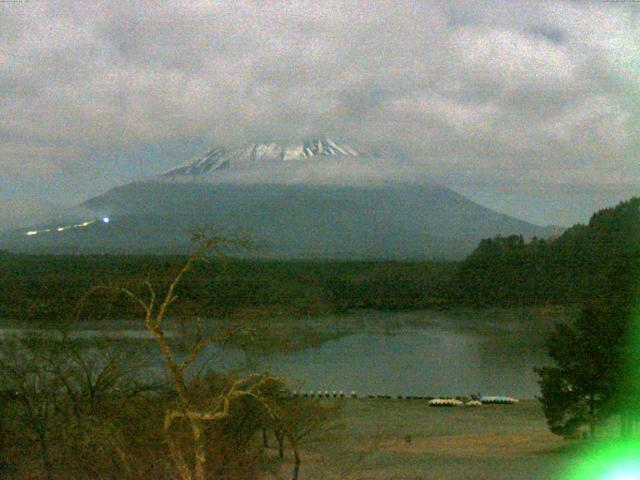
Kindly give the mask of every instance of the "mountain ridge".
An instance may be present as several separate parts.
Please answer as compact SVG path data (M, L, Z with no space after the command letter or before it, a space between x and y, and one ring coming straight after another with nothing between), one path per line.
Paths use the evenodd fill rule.
M175 253L189 248L189 231L203 225L213 225L226 232L242 230L266 244L267 254L280 258L437 259L460 259L472 251L481 239L499 234L522 234L527 238L547 236L554 233L543 228L487 209L444 187L429 185L392 185L364 187L254 184L247 185L187 183L137 182L117 187L84 203L83 208L94 213L97 221L82 229L49 232L42 236L15 239L12 249L82 253L119 252L152 253ZM99 221L103 216L111 219L108 224Z
M239 148L230 148L218 146L209 149L205 154L167 171L160 176L167 178L173 178L181 176L187 176L196 177L221 170L233 168L243 168L259 166L273 162L288 162L323 157L375 157L379 154L366 153L363 149L358 149L346 144L338 143L327 137L323 137L294 143L255 143Z
M558 232L486 208L446 187L427 182L415 171L400 163L324 137L290 144L262 143L235 149L216 147L201 156L155 177L118 186L79 205L90 218L67 225L56 225L2 237L1 244L20 251L91 253L161 252L176 253L190 249L190 231L203 226L212 226L226 233L239 230L264 243L270 255L282 258L409 259L461 259L471 252L483 238L517 234L529 238L550 236Z

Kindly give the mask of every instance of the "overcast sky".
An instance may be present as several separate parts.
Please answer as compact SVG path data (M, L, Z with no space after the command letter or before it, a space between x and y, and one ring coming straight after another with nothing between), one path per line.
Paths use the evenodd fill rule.
M116 185L161 172L189 158L211 144L240 144L258 139L293 139L313 135L328 135L342 141L396 151L399 164L409 159L435 181L456 187L504 211L544 223L557 223L562 205L542 220L539 207L517 194L522 186L529 192L564 192L578 185L595 185L627 195L640 180L639 150L640 88L640 2L622 0L609 2L514 1L346 2L187 1L53 2L42 0L0 2L0 228L13 226L26 215L63 205L72 205ZM567 206L565 224L578 217L578 207Z

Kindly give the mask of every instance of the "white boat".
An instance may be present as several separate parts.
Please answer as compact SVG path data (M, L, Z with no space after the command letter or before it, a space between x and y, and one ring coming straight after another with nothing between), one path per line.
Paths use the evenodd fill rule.
M459 400L451 398L436 398L429 401L428 404L429 406L440 407L451 407L463 405L463 402Z

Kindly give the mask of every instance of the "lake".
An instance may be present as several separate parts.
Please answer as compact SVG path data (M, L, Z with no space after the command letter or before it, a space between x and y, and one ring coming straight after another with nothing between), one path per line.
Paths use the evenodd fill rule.
M317 345L293 351L247 356L238 349L211 345L201 352L196 368L235 369L254 368L258 370L268 369L291 380L298 390L359 392L358 394L435 396L480 394L485 395L506 395L531 399L540 393L532 367L550 364L545 352L544 342L554 323L570 317L566 309L557 307L553 309L487 309L443 312L429 311L405 313L391 312L360 312L320 319L289 319L302 329L330 332L333 336ZM124 323L125 328L117 329L114 321L107 326L97 329L95 324L71 332L78 339L104 336L123 342L135 342L139 351L146 332L133 328L131 321ZM20 332L21 328L12 325L0 330L0 338ZM149 342L144 349L157 356L155 345ZM158 357L154 362L159 369L163 365Z

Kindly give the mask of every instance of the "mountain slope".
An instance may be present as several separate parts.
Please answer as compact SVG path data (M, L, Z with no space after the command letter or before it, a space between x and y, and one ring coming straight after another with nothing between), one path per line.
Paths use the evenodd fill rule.
M485 208L444 187L426 184L408 164L325 138L289 144L264 143L233 149L218 147L195 159L147 181L130 183L89 200L80 206L89 214L76 224L47 226L22 231L0 238L0 247L13 250L67 253L133 252L142 253L175 253L191 248L189 231L209 225L226 233L242 230L265 245L264 255L292 258L336 258L389 259L461 258L470 253L481 239L498 235L522 234L526 237L546 237L554 232Z
M528 237L546 237L550 232L542 228L487 209L444 187L425 185L381 185L368 187L319 185L251 185L163 182L135 182L112 190L83 204L98 217L109 215L109 224L97 222L84 228L27 237L23 235L2 244L13 250L71 252L123 252L152 253L184 251L189 245L189 231L203 225L211 225L225 232L232 232L240 229L261 241L265 248L264 254L290 258L347 258L378 259L435 258L446 259L461 258L471 252L482 238L517 233Z

